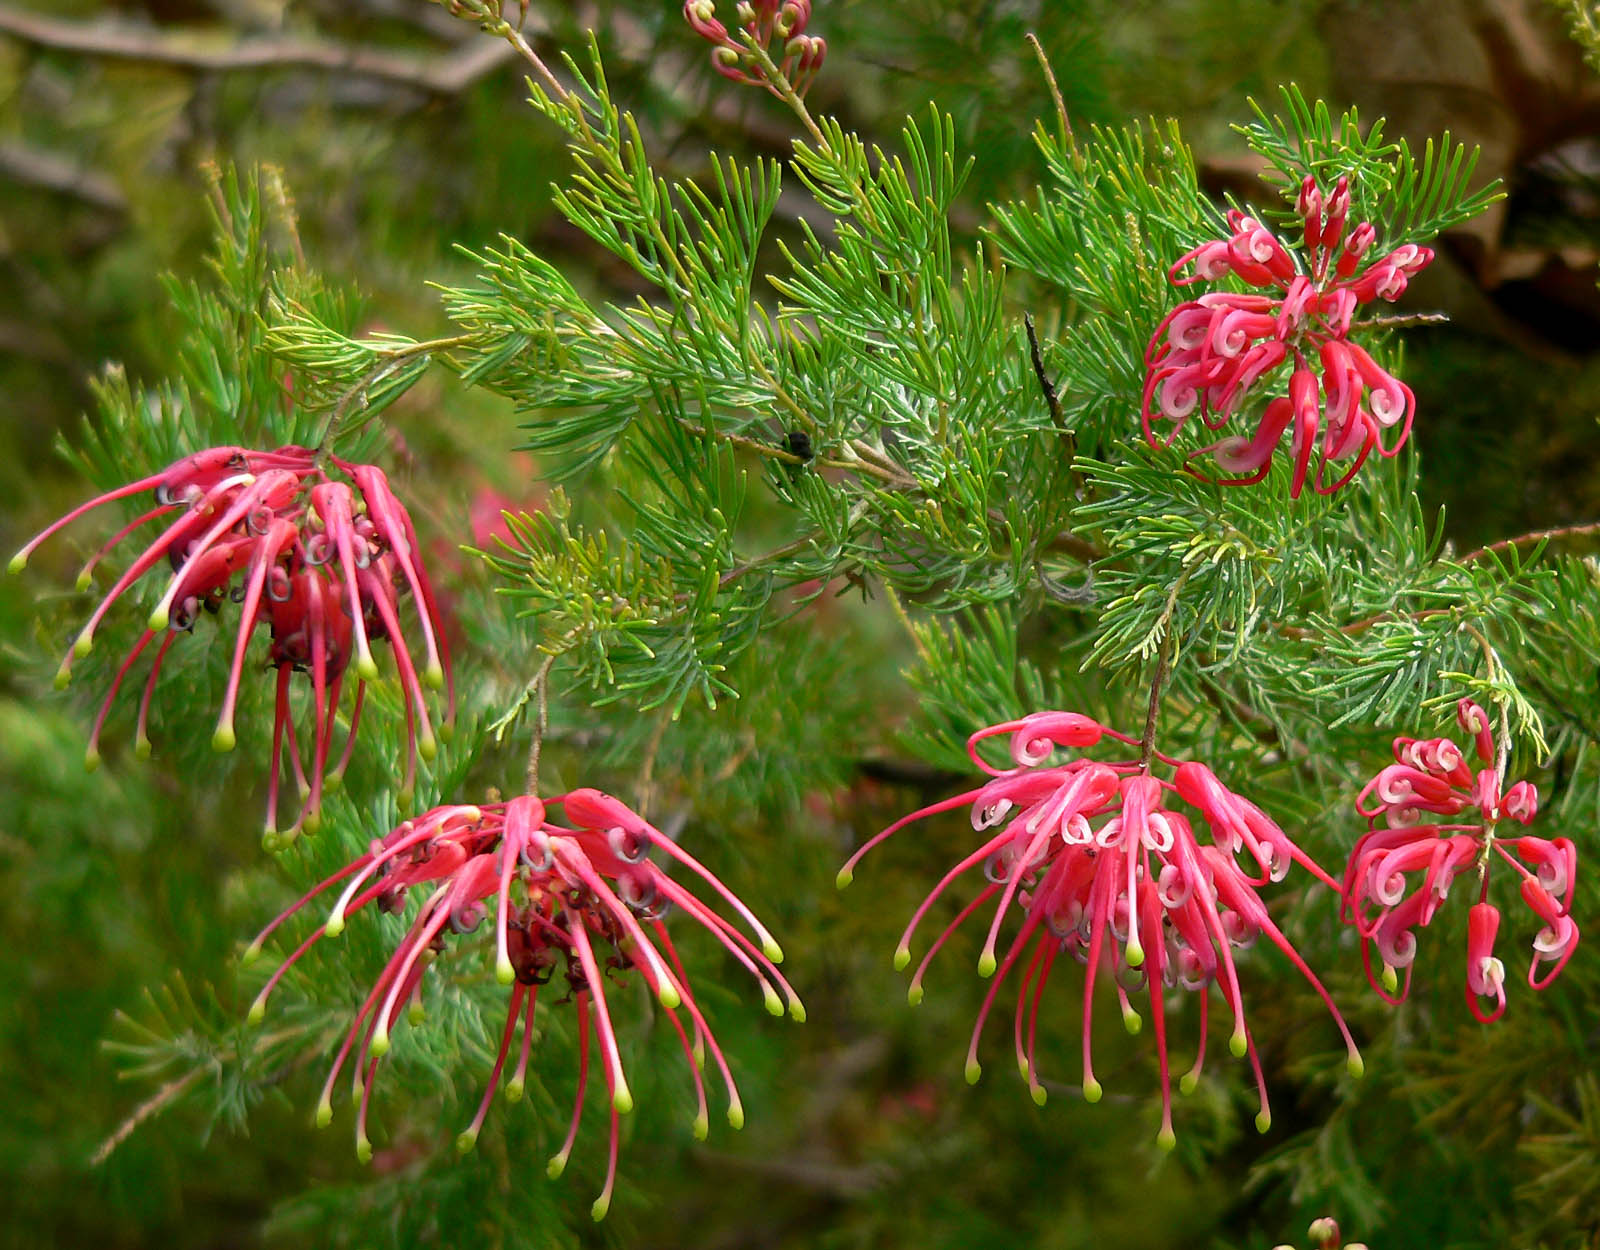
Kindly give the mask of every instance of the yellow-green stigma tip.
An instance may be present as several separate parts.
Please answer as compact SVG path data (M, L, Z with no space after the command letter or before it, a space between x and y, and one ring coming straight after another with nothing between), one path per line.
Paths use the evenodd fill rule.
M345 928L345 920L342 913L335 913L329 917L324 927L325 935L332 938L340 936Z
M504 1097L507 1102L513 1104L520 1102L525 1094L525 1081L515 1078L506 1084L504 1088Z
M1137 1036L1142 1030L1142 1018L1138 1012L1130 1010L1123 1014L1123 1021L1126 1031L1131 1035Z
M734 1130L742 1130L745 1124L745 1114L742 1105L736 1103L729 1106L727 1113L727 1121Z
M1179 1079L1179 1089L1182 1094L1187 1095L1192 1094L1198 1085L1198 1076L1192 1072L1187 1072Z
M85 571L80 573L75 583L75 589L80 593L88 590L92 584L93 580L92 576L89 572Z
M70 670L66 667L62 665L57 671L53 679L53 686L58 691L66 689L70 683L71 677Z
M1271 1123L1271 1114L1267 1111L1263 1110L1256 1115L1255 1120L1255 1125L1259 1133L1264 1134L1270 1129Z
M692 1123L692 1133L696 1141L706 1141L709 1133L709 1120L706 1112L699 1112Z
M369 1054L374 1058L379 1058L388 1053L391 1044L389 1036L385 1031L374 1034L369 1047Z
M1347 1062L1347 1069L1350 1075L1355 1078L1361 1078L1364 1074L1365 1067L1363 1058L1357 1053L1352 1053Z
M546 1169L547 1177L552 1180L558 1179L564 1171L567 1163L567 1157L563 1155L555 1155L548 1161Z
M511 985L515 979L515 971L508 959L502 959L497 962L495 974L497 983L501 985Z
M665 1009L673 1010L681 1005L681 997L676 989L669 983L663 982L658 994L658 1000Z
M1398 990L1398 977L1395 969L1385 964L1381 975L1380 980L1385 989L1392 994Z
M98 750L91 747L86 750L84 758L84 766L86 771L91 773L97 770L101 762L101 756Z
M363 680L372 681L378 679L379 671L376 662L368 655L363 655L358 660L356 665L357 673Z
M1176 1139L1174 1131L1170 1128L1162 1128L1157 1136L1156 1141L1158 1148L1164 1152L1169 1152L1175 1147Z
M136 739L135 746L135 753L137 758L141 760L147 760L151 757L152 751L152 745L149 737L140 737Z
M788 1011L791 1017L797 1023L805 1023L807 1018L806 1010L802 1002L798 999L795 999L790 1002Z
M893 957L893 966L897 972L908 966L911 958L911 952L907 946L899 946L895 951Z
M344 778L342 773L336 772L325 775L323 785L324 793L333 793L342 788Z
M223 725L218 727L213 736L212 743L213 749L219 753L229 753L236 747L236 735L232 725Z
M775 1016L782 1016L784 1012L783 1002L773 988L769 985L763 985L764 1006L769 1013Z
M431 688L437 690L442 688L444 684L444 673L441 665L437 661L429 664L424 674L425 681Z
M159 607L151 612L146 622L147 629L153 632L158 632L166 628L169 623L169 611Z
M975 1085L981 1077L981 1064L975 1060L968 1060L965 1067L964 1073L965 1079L969 1085Z
M1048 1098L1047 1091L1040 1085L1034 1084L1029 1087L1030 1095L1033 1101L1037 1106L1041 1107L1045 1106Z
M373 1154L373 1150L369 1140L364 1137L359 1139L356 1144L356 1154L359 1162L363 1164L370 1164Z
M478 1134L471 1130L466 1130L457 1135L455 1145L458 1153L464 1155L471 1152L475 1147Z
M431 762L437 757L437 742L434 736L430 733L419 738L417 745L418 756L426 762Z
M301 822L302 830L309 835L314 835L320 830L322 823L322 816L319 808L313 808L302 813Z
M314 1123L317 1128L322 1129L328 1127L333 1117L333 1109L329 1100L325 1099L319 1102L314 1115Z
M402 815L407 814L411 811L414 801L414 791L407 789L398 792L396 796L396 808Z
M986 978L993 974L997 966L997 961L992 951L984 950L980 956L977 967L980 976Z
M9 573L14 575L19 573L26 567L27 561L27 556L24 552L19 551L11 559L8 564L8 569Z
M1128 964L1132 967L1137 968L1143 965L1145 958L1145 953L1141 945L1131 942L1126 947L1125 956Z
M266 1012L265 1001L257 998L252 1004L247 1014L247 1022L252 1025L257 1025L263 1020Z
M410 1003L407 1012L407 1021L414 1026L422 1024L426 1017L426 1008L422 1002L418 1001Z
M73 645L73 654L75 658L83 658L91 652L93 647L93 639L92 634L86 632L78 636Z
M924 988L919 984L914 983L907 989L907 998L908 1004L914 1007L920 1005L924 997Z
M243 951L240 958L241 966L248 966L260 957L263 948L260 944L254 942Z
M630 1091L626 1085L619 1085L612 1099L612 1104L615 1111L620 1114L630 1114L634 1108L634 1101Z
M261 838L261 846L263 851L269 853L275 853L284 847L285 843L284 839L277 830L269 828L263 831Z
M836 886L839 890L843 890L849 886L853 880L853 872L849 869L840 869L836 876Z
M1239 1032L1230 1036L1228 1045L1231 1054L1236 1058L1242 1058L1247 1053L1248 1047L1247 1038L1243 1032Z
M769 936L763 938L763 954L774 964L781 964L784 960L784 953L780 945Z
M609 1197L603 1197L595 1200L591 1207L591 1216L593 1221L598 1223L605 1219L609 1209L610 1201Z
M455 735L455 725L449 721L445 721L438 726L436 731L439 741L447 744L451 742Z
M1103 1094L1103 1087L1097 1080L1091 1077L1085 1080L1083 1086L1083 1095L1086 1102L1093 1103L1099 1103Z

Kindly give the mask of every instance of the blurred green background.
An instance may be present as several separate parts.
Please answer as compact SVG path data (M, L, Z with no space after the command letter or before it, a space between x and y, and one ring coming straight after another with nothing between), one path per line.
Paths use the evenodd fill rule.
M1377 1246L1533 1244L1544 1237L1539 1190L1484 1195L1468 1210L1418 1195L1457 1182L1395 1171L1320 1190L1270 1153L1335 1114L1330 1089L1311 1078L1278 1094L1281 1127L1261 1144L1236 1105L1190 1108L1191 1131L1164 1165L1150 1152L1151 1098L1088 1107L1066 1090L1040 1111L1005 1070L971 1090L960 1081L960 1049L982 987L953 974L912 1014L888 968L892 923L920 898L919 873L880 872L874 894L835 895L829 883L844 849L894 816L953 788L898 759L892 731L909 697L895 682L897 639L844 605L817 618L859 673L860 751L810 777L802 760L766 761L781 777L758 813L695 797L698 816L731 832L715 858L784 937L811 1014L805 1029L785 1028L729 1002L716 1020L742 1067L750 1127L689 1141L671 1046L640 1043L647 1090L624 1150L619 1201L601 1229L586 1221L604 1127L588 1124L576 1177L550 1185L539 1124L499 1108L477 1156L457 1164L447 1150L457 1124L413 1107L368 1172L355 1165L346 1139L307 1128L320 1062L208 1100L128 1072L101 1042L132 1036L115 1014L233 1026L250 995L234 988L233 958L281 893L269 861L229 817L256 802L247 776L204 781L124 758L88 777L79 763L90 703L48 689L72 604L64 556L0 597L0 1065L12 1089L0 1127L0 1242L19 1247L624 1244L648 1246L1273 1246L1328 1212ZM446 328L427 285L469 272L456 248L522 237L588 288L626 300L618 270L550 212L549 186L568 168L558 142L525 105L520 68L499 44L422 0L156 0L25 8L0 4L0 539L11 546L87 492L50 445L92 406L88 383L111 360L148 382L171 370L175 323L164 275L204 279L203 162L276 165L291 191L307 256L369 295L362 326L426 337ZM962 222L976 240L990 202L1030 193L1039 171L1029 132L1049 101L1023 34L1034 31L1047 50L1076 128L1169 114L1181 118L1210 190L1250 197L1255 174L1230 126L1287 80L1417 142L1442 129L1484 148L1481 173L1506 179L1507 201L1445 242L1407 307L1449 312L1451 325L1411 333L1406 378L1417 391L1425 488L1458 545L1600 515L1600 297L1600 85L1553 5L1482 0L1370 4L1304 0L818 0L811 27L830 47L810 104L883 143L930 98L952 114L975 165ZM662 167L693 177L711 151L782 156L795 126L778 104L716 78L672 2L532 3L528 27L541 50L581 49L584 29L597 31L615 95L639 115ZM390 413L396 448L426 488L431 532L459 534L475 496L531 502L538 491L507 404L430 378ZM1506 1144L1457 1108L1429 1128L1436 1161ZM1258 1034L1291 1033L1305 994L1266 1004ZM1323 1134L1328 1174L1360 1171L1350 1133ZM1062 1003L1050 1047L1053 1071L1073 1071L1071 1014ZM1599 1245L1593 1212L1568 1218L1548 1244ZM1529 999L1517 1028L1593 1031L1594 1023L1541 1019ZM1324 1212L1322 1195L1364 1191L1366 1208ZM485 1064L472 1057L459 1085L469 1099ZM668 786L695 786L667 750ZM1504 1046L1448 1063L1506 1062ZM234 1100L248 1120L205 1113ZM581 732L554 748L581 760ZM627 760L602 759L619 789ZM791 231L804 200L778 207ZM556 720L582 729L576 700Z

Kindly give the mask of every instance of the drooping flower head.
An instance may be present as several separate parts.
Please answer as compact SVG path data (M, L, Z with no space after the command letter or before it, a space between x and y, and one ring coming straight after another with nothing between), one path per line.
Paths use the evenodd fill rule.
M1387 458L1397 454L1409 434L1416 404L1411 390L1379 366L1349 335L1355 310L1376 300L1397 301L1414 275L1433 260L1432 249L1406 244L1375 261L1366 260L1377 233L1368 221L1346 230L1350 201L1349 180L1343 176L1327 194L1308 175L1296 203L1303 226L1301 247L1293 251L1259 221L1234 208L1227 213L1232 235L1197 246L1171 266L1170 279L1178 287L1235 276L1257 292L1212 291L1180 304L1158 325L1147 346L1142 419L1145 438L1152 447L1171 445L1192 415L1217 432L1244 421L1245 429L1191 452L1187 463L1211 455L1228 486L1262 481L1287 430L1294 466L1290 495L1298 498L1308 478L1316 491L1329 494L1348 483L1374 449ZM1245 414L1258 394L1288 368L1288 387L1255 412L1253 430ZM1156 427L1163 421L1172 426L1163 436ZM1330 465L1349 461L1342 471Z
M1458 724L1471 736L1478 767L1472 768L1464 751L1452 739L1395 739L1395 763L1382 769L1361 791L1355 804L1370 830L1356 842L1345 870L1343 916L1359 930L1368 978L1384 1001L1397 1004L1407 997L1418 946L1416 930L1430 923L1458 877L1470 873L1477 877L1477 899L1469 911L1466 998L1473 1015L1485 1024L1499 1019L1506 1009L1504 964L1493 954L1501 913L1488 899L1490 872L1497 856L1518 873L1522 900L1543 924L1534 939L1527 981L1532 989L1543 990L1558 976L1577 947L1580 930L1570 915L1576 876L1576 847L1569 838L1509 837L1497 832L1497 823L1508 820L1529 826L1537 815L1538 791L1525 780L1506 788L1488 716L1476 702L1462 698L1457 707ZM1371 948L1378 950L1381 972L1373 971ZM1446 819L1423 824L1429 815ZM1541 975L1541 963L1554 965Z
M289 445L269 452L217 447L183 458L159 473L117 488L79 506L36 535L11 559L10 570L18 573L42 541L103 503L153 491L154 506L117 532L83 567L77 585L87 590L97 565L134 532L156 521L163 526L114 582L79 633L56 673L57 688L67 685L74 660L88 654L105 615L128 590L164 563L164 584L144 630L118 668L95 721L86 756L90 768L99 762L99 735L122 683L140 656L159 639L139 710L137 745L147 755L150 702L168 649L179 636L192 631L202 611L219 615L229 600L240 606L232 662L213 742L218 751L234 749L235 708L250 638L259 626L269 633L268 662L277 670L267 830L276 831L280 760L288 754L304 801L294 828L317 826L323 787L341 778L355 739L367 683L379 675L372 643L387 640L395 658L410 743L402 794L411 793L418 754L431 759L437 742L423 686L448 688L447 726L453 717L454 687L434 593L420 560L415 529L382 470ZM293 672L306 673L313 689L310 763L302 762L290 709L290 679ZM344 753L331 774L326 770L345 672L353 664L358 679ZM420 672L403 633L399 601L407 595L413 600L426 654Z
M245 952L246 961L258 956L267 937L319 895L344 882L326 921L301 942L270 977L250 1010L251 1021L263 1019L268 998L291 967L319 940L341 934L349 918L369 906L395 913L409 906L408 896L423 899L406 932L351 1022L326 1079L316 1115L319 1126L331 1122L333 1090L347 1063L352 1064L358 1157L371 1159L366 1119L375 1077L402 1015L421 1023L425 974L456 938L473 932L492 914L493 959L499 984L511 987L506 1019L492 1070L475 1116L456 1141L462 1152L474 1147L520 1026L520 1047L506 1097L515 1102L523 1095L540 989L558 973L577 1019L579 1062L576 1097L568 1134L547 1168L553 1178L564 1170L577 1136L588 1079L592 1033L608 1094L611 1127L606 1181L592 1212L597 1220L608 1210L618 1157L618 1116L633 1109L607 992L634 971L657 999L687 1055L699 1105L692 1131L702 1140L708 1132L707 1097L700 1072L708 1049L727 1089L729 1124L742 1128L744 1112L731 1070L696 1000L662 917L674 906L710 933L757 980L770 1013L805 1019L802 1002L775 966L783 954L771 935L731 891L678 845L614 797L586 788L543 800L529 796L478 806L444 806L407 821L373 843L368 852L316 886L268 925ZM749 928L752 939L646 857L653 850L676 862L722 898ZM565 825L550 822L546 805L563 807Z
M1007 974L1022 965L1012 1026L1017 1062L1036 1102L1045 1100L1034 1060L1039 1001L1056 960L1067 953L1086 966L1082 1034L1084 1096L1093 1103L1103 1094L1092 1068L1091 1040L1095 984L1109 974L1131 1033L1143 1024L1128 995L1146 990L1154 1027L1162 1097L1161 1146L1173 1145L1165 995L1169 988L1189 989L1200 996L1200 1052L1180 1086L1191 1091L1203 1067L1208 1002L1213 989L1232 1019L1230 1048L1236 1057L1250 1056L1261 1098L1257 1124L1264 1132L1271 1119L1261 1067L1245 1017L1235 952L1264 935L1285 954L1323 999L1346 1041L1351 1071L1361 1072L1360 1055L1331 998L1269 913L1258 891L1299 863L1328 886L1336 884L1258 807L1225 787L1206 765L1157 757L1174 772L1170 781L1156 777L1138 761L1051 760L1057 747L1081 751L1108 739L1131 745L1135 740L1077 713L1051 711L979 730L968 741L969 756L990 776L984 785L906 816L865 843L840 870L839 885L849 885L860 857L914 820L967 806L983 841L949 870L915 911L894 954L897 968L909 965L914 932L935 902L958 878L981 868L986 883L932 942L913 975L908 998L917 1004L931 959L966 919L993 901L994 909L977 968L982 976L995 976L972 1032L967 1058L968 1081L979 1077L978 1044L986 1021ZM995 768L979 751L980 743L1008 734L1012 768ZM1001 928L1015 906L1021 925L1002 949Z
M826 53L826 42L822 37L804 34L813 10L811 0L740 0L736 7L737 20L747 34L771 57L797 94L803 95L815 79ZM734 38L716 16L717 0L684 0L684 18L697 35L714 45L710 56L717 73L737 83L763 86L778 95L777 88L768 81L764 67L745 44ZM778 52L771 51L776 41Z

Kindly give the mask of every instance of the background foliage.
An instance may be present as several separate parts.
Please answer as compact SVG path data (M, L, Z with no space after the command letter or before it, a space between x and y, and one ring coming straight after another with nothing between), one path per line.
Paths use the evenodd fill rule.
M713 1018L744 1082L749 1127L693 1144L682 1064L652 1029L628 1031L637 1097L611 1220L589 1225L604 1130L591 1120L562 1183L542 1176L569 1090L572 1043L555 1024L525 1105L496 1107L475 1155L452 1152L487 1066L496 992L467 962L425 1029L404 1031L376 1110L379 1154L365 1171L349 1151L347 1111L324 1136L308 1128L326 1043L383 956L376 934L356 925L273 1009L266 1044L242 1025L260 973L236 967L242 944L304 881L390 822L376 720L332 827L276 863L238 823L259 802L250 739L220 770L181 745L210 720L223 658L197 646L157 699L152 764L131 758L131 715L113 716L102 769L80 768L94 669L57 697L49 674L76 618L71 543L52 546L0 601L1 878L0 1061L19 1089L1 1132L3 1238L16 1244L563 1245L1274 1245L1325 1212L1374 1245L1592 1245L1598 1107L1591 1077L1600 976L1584 952L1546 995L1516 994L1506 1021L1481 1030L1460 1004L1461 915L1427 932L1413 1004L1394 1013L1373 999L1324 899L1303 899L1293 923L1363 1040L1368 1078L1335 1081L1334 1039L1309 988L1258 959L1251 1007L1278 1113L1264 1142L1249 1127L1247 1085L1231 1064L1181 1105L1177 1155L1159 1160L1148 1051L1104 1037L1106 1102L1088 1107L1064 1084L1041 1110L1004 1070L972 1090L959 1081L960 1047L983 990L956 949L914 1013L888 963L896 927L961 844L958 823L935 825L868 861L850 894L827 886L847 850L899 813L957 790L964 769L952 743L978 718L1058 700L1129 723L1125 687L1142 639L1183 556L1112 560L1095 572L1100 614L1053 603L1049 587L1082 583L1082 546L1052 546L1062 515L992 516L999 473L1080 510L1078 540L1103 553L1136 548L1158 498L1172 549L1208 552L1206 642L1179 672L1164 728L1297 821L1323 862L1338 862L1356 831L1346 800L1424 698L1459 694L1438 673L1477 671L1477 648L1449 620L1394 620L1349 640L1337 625L1447 596L1493 635L1529 704L1518 751L1550 814L1590 855L1600 814L1600 641L1592 567L1580 560L1439 562L1507 534L1596 516L1595 85L1555 6L1518 11L1523 42L1503 40L1474 5L818 3L830 56L809 105L845 127L820 148L777 103L716 79L672 4L532 5L538 46L584 56L586 26L657 174L738 188L729 218L690 196L665 201L699 243L689 281L585 236L560 121L527 106L521 70L495 43L437 9L362 4L164 4L131 13L59 6L7 18L0 40L0 380L8 397L5 538L15 542L138 453L142 412L166 404L199 429L287 439L382 362L383 330L422 340L503 324L513 302L532 310L514 345L475 337L425 370L381 373L394 402L360 437L402 480L449 581L480 712L430 778L447 797L520 787L527 719L490 725L534 675L533 641L583 636L556 671L545 784L614 788L685 834L784 939L810 1021L797 1029L755 1011L712 950L690 947L696 983L728 982ZM1213 497L1129 451L1113 405L1096 404L1165 293L1051 267L1066 245L1108 259L1065 147L1031 136L1054 112L1023 33L1048 50L1075 133L1174 244L1202 221L1176 219L1153 172L1177 142L1164 120L1141 129L1148 152L1117 151L1129 117L1176 116L1204 191L1264 201L1259 164L1232 126L1288 79L1417 143L1446 126L1486 151L1480 174L1507 178L1507 202L1454 237L1408 305L1449 310L1453 325L1407 333L1404 377L1419 391L1418 455L1353 498L1272 516L1240 502L1219 545ZM898 403L948 404L951 429L995 422L991 444L896 443L896 456L947 505L937 524L903 491L866 491L688 428L779 443L778 390L842 379L796 396L822 447L884 428ZM901 155L926 200L920 220L877 221L905 198L891 186L839 228L792 173L735 179L811 141L805 181L843 196L846 131ZM383 74L227 66L226 53L261 42L360 45L404 60ZM456 549L482 501L542 510L494 574ZM630 369L562 395L528 362L529 342L594 367L627 339ZM1033 312L1083 463L1069 474L1019 326ZM281 169L232 198L218 241L205 161ZM1052 993L1046 1072L1073 1074L1074 992ZM106 56L61 34L138 18L145 56ZM669 639L614 612L620 601L678 608L700 627ZM1465 84L1519 122L1438 103L1416 80ZM918 281L896 290L871 281L874 251L897 240ZM693 307L700 338L665 335L640 300ZM747 307L775 310L780 295L803 314L746 339ZM1256 622L1301 620L1307 637L1263 640ZM705 549L718 580L685 579L685 552ZM783 279L745 283L721 310L729 269ZM949 353L912 346L926 323ZM60 430L78 456L45 454ZM620 677L626 698L590 707ZM486 592L520 573L521 596Z

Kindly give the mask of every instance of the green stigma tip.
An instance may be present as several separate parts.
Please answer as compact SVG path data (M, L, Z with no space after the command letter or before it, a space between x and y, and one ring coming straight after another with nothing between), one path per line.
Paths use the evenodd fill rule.
M396 793L396 808L403 815L409 814L412 808L414 800L414 791L410 789L404 789Z
M1241 1031L1230 1036L1229 1043L1230 1053L1236 1058L1242 1058L1248 1051L1248 1042L1245 1034Z
M341 935L345 928L345 920L342 913L335 913L329 917L324 927L325 935L331 938L335 938Z
M151 612L146 622L147 629L153 632L158 632L168 627L170 616L170 611L159 607Z
M323 785L324 793L333 793L339 790L342 786L344 778L342 772L335 772L325 775Z
M1198 1075L1193 1072L1187 1072L1180 1078L1179 1085L1179 1089L1182 1094L1187 1095L1192 1094L1198 1085Z
M1361 1078L1364 1074L1365 1064L1359 1053L1352 1053L1347 1062L1347 1069L1350 1075L1355 1078Z
M367 1138L363 1137L357 1140L356 1147L356 1154L359 1162L363 1164L370 1164L373 1154L373 1150L370 1142Z
M525 1082L520 1078L514 1078L504 1086L504 1096L507 1102L513 1104L521 1101L525 1094Z
M498 985L511 985L515 979L515 971L508 959L503 958L497 961L495 974Z
M893 966L896 971L902 970L908 966L911 958L911 953L908 947L903 945L896 948L893 957Z
M1048 1098L1047 1092L1043 1086L1036 1084L1032 1084L1029 1088L1030 1095L1033 1101L1037 1106L1041 1107L1045 1106Z
M150 759L152 752L152 745L149 738L141 735L136 739L135 746L135 753L137 758L143 761Z
M78 636L73 645L73 654L75 658L83 658L91 652L93 647L93 637L91 633L86 631Z
M919 983L914 983L908 987L907 994L907 998L908 1004L914 1007L920 1005L924 997L924 989Z
M1031 1085L1030 1064L1024 1055L1016 1055L1020 1076Z
M709 1133L709 1121L706 1113L702 1111L696 1115L692 1125L692 1134L697 1141L705 1141Z
M977 967L980 976L986 978L992 975L996 971L997 963L994 953L986 948L980 956Z
M1123 1014L1123 1022L1126 1030L1130 1035L1137 1036L1142 1030L1142 1018L1139 1013L1130 1009Z
M75 589L80 593L87 591L92 584L93 580L91 573L86 570L80 573L75 583Z
M853 872L847 868L841 868L836 876L836 886L839 890L843 890L849 886L853 880Z
M458 1153L464 1155L471 1152L475 1147L478 1134L471 1129L462 1131L457 1137L455 1144Z
M97 770L101 762L101 756L98 750L90 746L86 751L84 758L84 765L86 772L93 772Z
M441 665L436 661L429 664L424 674L425 681L431 688L437 690L442 688L444 684L444 673Z
M378 666L369 654L360 656L356 665L358 675L365 681L375 681L379 675Z
M982 1068L979 1062L974 1059L969 1059L966 1064L964 1074L966 1080L969 1085L974 1085L980 1080Z
M262 946L258 942L254 942L242 952L240 959L241 966L248 966L261 956L262 950Z
M426 1017L426 1009L422 1001L414 1001L409 1006L407 1012L407 1021L413 1026L417 1026L423 1023Z
M681 996L673 985L668 982L662 982L658 995L658 1000L667 1010L673 1010L681 1005Z
M455 733L455 725L449 721L445 721L438 726L436 732L440 742L448 744L454 739Z
M1398 978L1396 970L1392 966L1384 965L1380 980L1385 989L1392 994L1398 990Z
M71 679L70 670L64 665L57 670L53 680L53 686L58 691L66 689L69 684Z
M785 1013L782 1001L773 988L769 985L763 985L764 1004L767 1011L774 1016L781 1016Z
M609 1209L610 1201L610 1196L603 1196L596 1199L591 1208L591 1218L598 1223L605 1219Z
M1083 1093L1085 1101L1091 1103L1099 1103L1103 1094L1103 1087L1095 1078L1089 1077L1083 1082Z
M219 753L229 753L236 747L236 735L232 725L220 725L214 733L212 741L213 749Z
M1125 954L1127 962L1132 968L1138 968L1143 965L1145 958L1145 953L1141 945L1135 942L1130 942L1126 948Z
M1163 1127L1157 1135L1156 1142L1158 1148L1164 1152L1169 1152L1175 1147L1176 1139L1174 1131L1169 1127Z
M258 1025L264 1018L266 1009L264 1000L259 999L253 1002L247 1014L247 1022L252 1025Z
M564 1154L558 1154L550 1159L546 1166L547 1177L552 1180L558 1179L565 1170L568 1157Z
M314 835L321 829L322 819L320 808L312 808L302 812L301 827L307 835Z
M374 1058L380 1058L388 1053L391 1045L389 1036L386 1031L379 1031L373 1037L369 1046L369 1055Z
M431 762L437 757L437 741L430 732L420 737L417 744L418 755L426 762Z
M807 1018L806 1010L802 1002L797 998L791 1001L789 1005L789 1013L792 1019L798 1023L805 1023Z
M1271 1115L1267 1110L1261 1110L1255 1118L1255 1123L1258 1133L1265 1134L1270 1129L1271 1123Z
M727 1113L727 1119L730 1126L736 1130L742 1130L745 1123L745 1114L741 1104L735 1103L729 1106Z
M762 945L765 956L774 964L781 964L784 960L784 953L780 945L769 936L764 936Z
M261 838L261 846L263 851L267 853L275 853L282 849L286 844L284 839L277 830L269 828L263 831Z
M631 1092L625 1084L619 1084L613 1096L612 1103L614 1110L620 1114L630 1114L634 1108L634 1102Z
M20 573L26 567L27 561L27 556L25 552L19 551L10 560L8 566L9 573L13 575Z
M328 1127L333 1117L333 1110L330 1101L325 1098L319 1102L314 1115L314 1123L317 1128L322 1129Z

